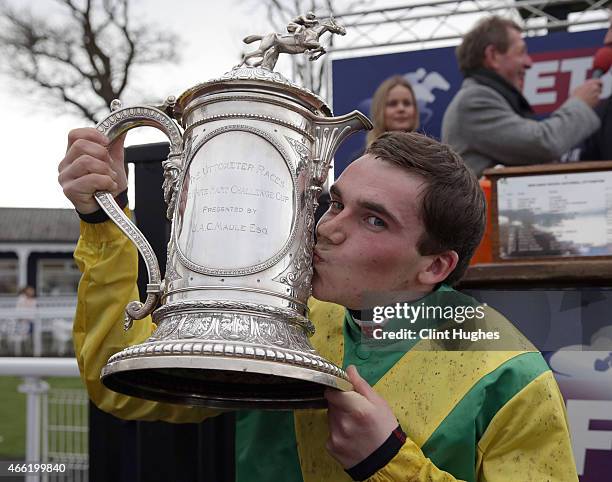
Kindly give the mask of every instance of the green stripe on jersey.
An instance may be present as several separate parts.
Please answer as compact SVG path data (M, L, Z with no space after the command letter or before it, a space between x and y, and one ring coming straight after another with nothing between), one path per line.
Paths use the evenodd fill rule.
M418 339L411 340L407 339L390 343L362 336L361 329L353 319L350 313L346 309L343 327L344 337L344 347L343 368L346 369L350 365L356 366L361 377L373 386L408 352L418 343ZM451 287L443 284L437 289L420 299L405 304L425 307L472 306L478 306L479 302L473 298L455 290ZM394 319L386 320L385 330L394 331L404 328L410 328L418 332L422 328L435 328L447 320L421 318L414 320Z
M516 356L479 380L452 410L421 448L424 453L439 468L453 474L457 478L470 482L475 482L476 448L477 444L495 415L508 401L549 368L539 352L528 352ZM458 451L466 455L460 458L455 456Z

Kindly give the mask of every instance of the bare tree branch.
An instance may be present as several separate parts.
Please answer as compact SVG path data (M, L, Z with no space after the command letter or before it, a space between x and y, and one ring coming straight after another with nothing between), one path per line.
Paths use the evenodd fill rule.
M50 4L56 4L64 14L55 16L36 13L23 9L13 9L0 2L0 53L4 59L0 66L4 73L22 80L49 98L71 105L75 111L87 119L95 120L107 111L109 103L123 93L129 85L135 69L140 66L177 60L175 48L177 37L164 31L156 31L149 25L135 22L130 15L129 0L43 0Z

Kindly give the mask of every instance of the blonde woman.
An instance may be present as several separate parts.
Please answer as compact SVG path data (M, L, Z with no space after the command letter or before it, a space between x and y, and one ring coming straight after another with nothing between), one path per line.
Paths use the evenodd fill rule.
M372 100L371 111L371 117L374 127L367 135L366 144L368 146L378 137L384 132L393 131L401 131L408 132L416 130L419 126L419 112L418 107L412 86L404 77L397 75L387 79L381 83L375 92Z

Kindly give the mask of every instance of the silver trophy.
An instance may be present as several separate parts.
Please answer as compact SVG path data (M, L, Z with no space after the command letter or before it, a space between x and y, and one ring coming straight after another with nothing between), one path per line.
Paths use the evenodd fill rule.
M170 155L164 163L164 194L172 227L165 277L163 281L152 247L106 191L96 193L96 199L107 214L135 244L146 262L149 279L146 302L132 301L126 308L126 327L150 314L158 327L149 339L112 356L102 372L102 381L109 389L146 399L223 408L300 408L324 406L324 388L352 389L343 370L318 355L308 340L315 328L307 317L307 300L311 292L314 221L314 211L334 153L344 138L359 130L372 128L370 121L358 111L335 118L324 100L273 71L279 53L309 53L312 60L325 52L317 40L326 31L344 35L344 29L331 18L319 20L311 13L297 17L287 26L290 33L246 37L246 43L261 39L260 48L224 76L195 86L158 109L148 106L122 107L117 100L111 106L113 112L96 127L112 140L131 128L146 125L161 129L170 139Z

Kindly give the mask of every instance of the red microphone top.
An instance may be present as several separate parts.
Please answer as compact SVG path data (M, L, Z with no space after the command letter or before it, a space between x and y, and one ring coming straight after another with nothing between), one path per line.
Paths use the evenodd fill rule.
M612 65L612 45L605 45L597 50L594 56L593 61L593 69L597 71L598 69L603 75L609 70Z

